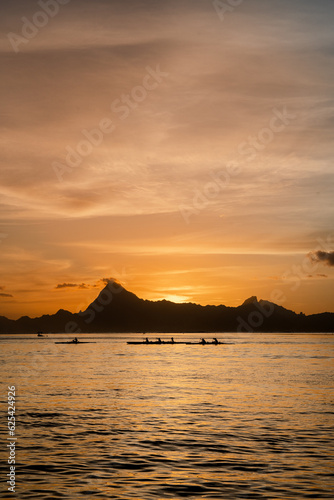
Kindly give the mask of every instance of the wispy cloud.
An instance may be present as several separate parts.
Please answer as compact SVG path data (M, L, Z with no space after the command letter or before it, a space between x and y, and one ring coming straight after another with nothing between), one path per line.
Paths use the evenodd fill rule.
M4 293L5 287L1 286L0 287L0 297L8 298L12 298L13 296L13 295L6 293Z
M84 289L88 289L92 288L92 285L88 285L84 283L79 284L69 283L61 283L63 284L59 284L54 288L58 290L59 289L73 288ZM94 288L94 285L93 286Z
M100 279L98 283L102 283L103 285L107 285L111 283L112 284L116 283L117 284L121 284L119 280L118 279L113 277L108 277L110 278L104 278Z

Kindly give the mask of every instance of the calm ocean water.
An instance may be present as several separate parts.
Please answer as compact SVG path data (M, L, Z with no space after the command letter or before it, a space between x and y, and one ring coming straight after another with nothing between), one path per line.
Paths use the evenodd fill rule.
M127 345L125 341L143 337L139 335L87 335L95 344L71 345L55 345L54 341L66 336L53 335L43 339L27 335L0 337L1 411L1 498L38 499L117 499L121 500L198 499L275 499L334 498L333 393L334 335L225 334L219 338L232 344L215 346L159 345L142 346ZM16 494L7 492L8 455L7 402L8 386L16 386ZM174 335L175 340L197 340L197 335Z

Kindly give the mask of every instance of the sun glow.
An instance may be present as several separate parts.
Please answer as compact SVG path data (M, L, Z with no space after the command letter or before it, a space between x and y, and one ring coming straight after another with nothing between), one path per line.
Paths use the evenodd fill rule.
M189 297L173 294L168 294L163 297L156 300L164 300L176 303L184 303L189 302Z

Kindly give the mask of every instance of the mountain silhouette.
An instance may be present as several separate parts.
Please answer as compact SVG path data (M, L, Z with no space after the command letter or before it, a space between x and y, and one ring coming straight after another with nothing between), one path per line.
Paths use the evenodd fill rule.
M265 300L258 301L256 296L251 297L238 307L229 307L222 305L215 306L211 305L204 306L192 303L174 303L166 300L152 301L139 298L116 282L110 281L91 304L83 311L74 313L61 309L54 315L44 315L38 318L31 318L24 316L16 320L11 320L5 317L0 316L0 333L35 333L39 331L50 333L100 333L131 332L166 333L187 332L192 333L223 332L334 332L334 313L326 313L310 315L298 314L281 306Z

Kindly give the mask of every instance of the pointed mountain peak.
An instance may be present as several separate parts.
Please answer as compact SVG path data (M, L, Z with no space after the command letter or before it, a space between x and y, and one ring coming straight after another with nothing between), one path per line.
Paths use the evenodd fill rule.
M124 288L122 284L118 280L112 279L104 279L105 284L104 288L100 291L98 295L90 305L87 308L83 313L84 315L87 311L91 311L93 310L98 313L104 315L109 313L107 312L114 308L117 303L117 308L121 307L122 308L130 307L134 302L143 301L137 297L134 293L130 292Z
M103 290L111 290L109 291L114 292L118 293L123 290L125 290L121 283L117 280L112 278L108 279L104 279L105 286L101 292L102 294Z
M257 297L258 296L251 296L251 297L245 300L242 305L247 305L251 304L256 303L258 302Z

